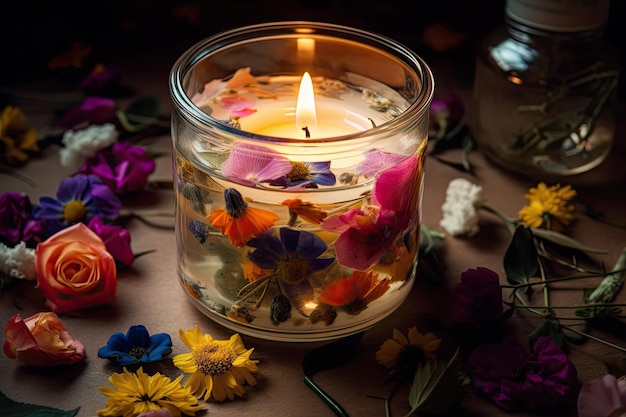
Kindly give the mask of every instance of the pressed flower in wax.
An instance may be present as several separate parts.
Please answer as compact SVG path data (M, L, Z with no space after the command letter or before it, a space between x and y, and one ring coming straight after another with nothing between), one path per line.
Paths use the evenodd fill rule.
M233 245L237 247L244 247L250 239L269 229L279 219L278 215L270 211L249 207L240 192L233 188L228 188L224 190L224 196L226 207L225 209L219 208L212 211L208 217L208 221L224 235L228 237Z
M330 162L297 162L291 161L292 170L284 176L270 181L269 184L275 186L282 186L292 188L296 187L303 188L316 188L320 185L330 186L336 184L336 178L334 174L330 169Z
M161 333L150 335L145 326L141 325L134 325L129 328L126 334L119 332L114 333L109 339L106 346L101 347L98 351L99 358L105 358L117 361L120 365L127 366L140 363L145 363L159 361L165 358L168 354L172 352L172 341L170 337L167 333Z
M337 307L349 314L358 314L369 305L373 301L381 297L389 288L389 278L378 280L378 274L371 271L355 271L349 276L337 279L324 288L318 298L318 302Z
M236 144L233 148L230 154L222 166L222 173L232 180L247 185L253 185L271 181L287 175L292 169L292 165L289 160L271 149L258 146Z
M257 360L250 359L254 349L246 349L244 344L239 334L233 334L229 340L216 340L209 334L203 334L197 325L195 328L187 331L180 329L179 334L182 340L191 352L180 354L173 358L174 365L187 374L191 374L185 383L185 388L190 390L193 394L207 401L212 398L217 401L232 400L245 394L245 385L256 386L256 378L252 375L258 371Z
M54 312L42 312L24 319L18 314L11 317L8 321L5 328L5 335L6 339L3 346L4 352L9 358L16 359L26 366L31 367L41 367L73 364L85 359L85 350L83 344L66 330L61 320Z
M28 127L26 116L21 109L11 106L6 106L0 113L0 162L10 166L18 166L27 162L31 157L40 151L37 141L37 133L35 129Z
M135 374L124 368L122 373L114 373L108 379L113 386L99 387L100 392L107 397L105 408L97 411L99 417L136 417L143 413L156 412L167 409L172 416L180 417L182 415L195 416L195 413L205 409L205 405L199 404L198 400L188 389L181 386L182 375L173 380L168 377L157 372L153 375L147 375L140 367Z
M419 364L429 360L435 360L437 352L442 342L436 335L430 332L423 334L414 326L409 329L406 336L397 329L393 329L393 337L384 342L376 353L376 359L378 363L389 370L391 374L401 379L412 379L416 371Z
M298 217L299 218L313 224L320 224L323 219L327 217L327 213L321 209L321 207L314 203L304 201L298 198L293 199L286 199L280 204L289 208L290 218L289 224L293 226Z
M541 182L535 187L530 188L524 197L529 201L528 205L519 210L519 216L521 221L532 227L538 228L541 227L556 231L561 231L574 220L575 205L571 202L576 195L576 191L569 185L565 186L555 185L548 187L545 183Z
M37 219L45 220L47 231L52 234L62 229L79 222L86 223L94 216L99 216L105 220L114 220L117 216L121 207L121 201L101 179L94 175L77 174L71 177L64 178L60 183L55 198L44 196L40 198L39 205L33 206L33 216Z

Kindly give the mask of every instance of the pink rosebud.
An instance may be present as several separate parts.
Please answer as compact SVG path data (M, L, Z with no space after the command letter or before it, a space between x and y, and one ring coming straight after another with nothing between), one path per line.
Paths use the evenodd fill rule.
M130 266L135 258L130 245L131 235L127 230L118 225L105 224L99 216L95 216L88 222L88 227L96 233L103 241L108 251L113 257L117 261L125 265Z
M37 279L37 286L47 299L46 304L54 313L65 313L106 304L114 299L116 294L117 280L116 264L101 238L83 223L77 223L58 232L43 242L39 243L35 251L35 264Z
M6 324L5 333L6 339L3 346L5 354L12 359L18 359L23 365L33 367L53 366L73 364L86 358L84 345L77 339L72 337L64 327L62 322L56 314L51 312L40 312L23 320L19 313L11 317Z

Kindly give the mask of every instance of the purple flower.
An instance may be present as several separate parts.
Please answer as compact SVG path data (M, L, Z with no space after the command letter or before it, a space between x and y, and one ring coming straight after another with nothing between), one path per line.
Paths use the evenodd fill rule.
M474 349L468 363L473 385L479 393L489 398L505 410L513 410L525 408L535 410L544 410L554 407L572 405L577 393L578 383L576 369L567 356L549 336L541 336L536 339L530 353L515 337L509 336L498 343L481 345Z
M125 229L118 225L105 224L99 216L93 216L87 226L96 233L103 241L107 250L113 257L117 261L127 266L131 265L134 259L134 255L131 248L131 234Z
M113 121L115 118L116 102L110 98L98 97L86 97L80 106L72 108L65 113L58 122L59 126L66 128L71 128L84 122L88 124L102 124Z
M449 93L442 98L437 98L432 100L430 108L430 130L435 132L433 137L442 137L448 131L455 127L462 119L465 113L464 105L459 96L453 93Z
M80 88L81 88L88 92L103 92L108 88L114 88L118 87L122 72L120 66L109 66L107 67L101 64L97 64L93 69L80 83Z
M40 205L33 207L33 217L45 220L48 233L53 234L62 229L78 222L87 223L96 215L106 220L115 220L121 207L121 201L97 176L93 175L78 174L72 177L64 178L60 183L55 198L45 196L40 198Z
M503 335L503 318L502 291L498 274L487 268L479 267L475 269L469 269L462 273L460 282L453 288L454 300L451 318L451 330L457 337L461 343L473 344L478 341L496 341Z
M418 217L419 175L418 171L419 165L418 157L414 155L380 173L374 184L372 191L371 204L358 209L353 209L343 214L331 216L325 219L321 225L322 229L341 234L334 243L337 254L337 259L342 265L359 270L366 270L379 261L400 235L415 227Z
M6 192L0 195L0 242L9 247L13 247L24 240L27 247L34 247L37 243L46 239L47 235L45 231L41 220L34 219L32 215L32 205L28 195L23 193L11 192Z
M325 162L290 162L292 167L291 171L284 176L270 182L270 185L289 187L312 188L317 188L317 185L333 185L337 182L334 174L330 169L330 161Z
M371 149L365 153L365 159L357 165L356 170L359 175L372 176L383 170L391 167L405 160L407 156L400 154L386 152L379 149Z
M134 146L129 141L115 142L112 147L101 151L95 156L88 159L78 172L85 174L91 174L100 178L104 184L108 185L112 191L119 195L124 194L142 189L146 185L149 175L154 172L156 165L155 161L142 147Z
M278 179L288 174L292 170L292 166L288 159L284 158L278 153L268 148L243 144L236 144L232 149L231 153L222 166L222 173L232 180L248 185L253 185Z

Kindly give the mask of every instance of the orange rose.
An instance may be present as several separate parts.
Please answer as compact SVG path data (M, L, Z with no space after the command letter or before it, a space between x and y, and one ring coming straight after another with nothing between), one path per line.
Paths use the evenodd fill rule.
M5 354L12 359L17 359L25 365L34 367L63 365L75 363L86 358L84 346L79 340L72 337L64 327L60 319L54 312L42 312L23 320L19 313L11 317L7 323L5 330L6 339L3 346Z
M114 259L99 236L82 223L77 223L56 233L45 241L38 244L35 253L35 264L37 279L37 286L43 293L47 299L46 304L54 313L65 313L105 304L109 302L115 298L117 284L116 267Z

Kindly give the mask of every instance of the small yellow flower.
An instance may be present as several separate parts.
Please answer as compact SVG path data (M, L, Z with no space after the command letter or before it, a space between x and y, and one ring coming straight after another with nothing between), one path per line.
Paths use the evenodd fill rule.
M420 333L415 326L408 330L408 337L395 328L393 331L393 338L385 341L376 353L376 357L378 364L390 370L391 374L399 373L404 377L408 377L412 378L419 364L429 360L435 360L437 351L441 344L441 339L437 338L433 333L429 332L425 334Z
M0 157L0 161L12 166L20 165L28 161L31 154L39 152L39 147L37 143L37 134L35 129L27 128L27 119L21 109L7 105L0 113L0 148L3 149L3 153Z
M529 189L528 193L525 194L525 198L529 201L528 205L519 210L519 216L521 221L531 227L539 228L543 226L547 229L558 231L562 231L564 227L570 224L574 219L575 206L570 202L576 195L576 191L572 189L569 185L562 187L559 184L549 187L545 183L541 182L535 187Z
M254 349L246 349L239 334L235 334L228 340L215 340L210 334L203 334L197 325L193 330L184 331L180 329L179 334L186 346L190 348L191 352L177 355L173 359L174 365L186 373L192 374L184 385L195 395L199 398L203 396L206 402L212 397L217 401L223 401L227 398L233 401L235 394L242 397L245 392L243 385L246 383L252 386L256 385L256 380L252 374L258 371L257 364L259 360L251 360L250 357Z
M100 417L134 417L142 413L153 411L159 411L165 408L175 417L181 417L182 414L194 416L195 412L205 409L204 405L198 404L198 400L188 389L181 386L182 374L174 380L157 372L152 376L145 374L140 366L136 373L129 372L125 367L122 374L114 373L109 377L109 381L115 387L99 387L100 391L107 397L106 408L97 412Z

